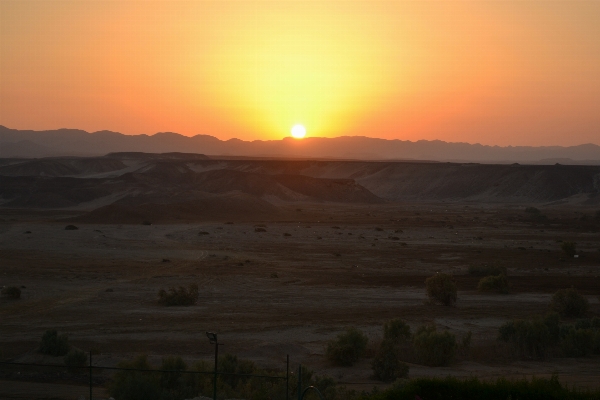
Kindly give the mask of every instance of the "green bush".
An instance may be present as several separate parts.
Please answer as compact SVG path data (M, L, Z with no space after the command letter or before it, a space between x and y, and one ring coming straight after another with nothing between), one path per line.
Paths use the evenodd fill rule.
M480 381L476 378L458 379L453 377L441 378L420 378L396 384L389 389L360 397L361 400L413 400L417 399L434 400L450 399L471 400L501 400L516 399L539 400L597 400L600 396L600 390L596 389L592 391L579 391L567 386L563 387L555 375L549 379L543 378L533 378L529 380L509 380L501 378L495 382L485 381Z
M394 343L396 343L410 339L411 334L410 327L406 322L401 319L394 319L387 321L384 325L384 336L383 334L384 341L387 340L391 341Z
M571 258L576 254L576 243L574 242L564 242L561 244L561 248L566 255Z
M4 287L0 292L1 296L4 297L12 299L19 299L21 296L21 289L15 286L7 286L9 287Z
M553 296L551 302L551 308L563 317L580 317L585 315L589 308L589 303L586 297L578 293L576 289L572 288L567 289L563 289L556 292Z
M326 356L333 364L344 366L351 366L361 357L366 349L368 339L366 335L357 329L352 327L347 329L346 332L339 334L336 339L333 340L328 343L326 351Z
M561 349L566 357L584 357L594 353L596 331L595 333L592 329L577 329L572 326L567 327L569 328L561 332Z
M554 344L558 339L556 315L550 314L545 318L537 318L533 320L522 320L518 319L503 324L499 329L499 340L510 343L519 355L525 358L543 359L548 356L549 347Z
M481 292L495 292L503 294L509 294L509 289L508 278L504 275L499 275L495 276L490 276L483 278L479 281L477 289Z
M199 290L197 284L191 284L187 289L181 286L176 289L172 287L167 291L161 289L158 294L159 299L159 303L166 306L188 306L196 304L199 296Z
M64 357L64 362L70 371L75 372L84 372L85 369L81 368L86 366L88 361L88 357L87 353L77 349L71 349Z
M450 306L454 305L457 299L457 287L451 275L442 273L438 273L435 275L426 279L425 283L428 296L433 301L442 303L443 305Z
M468 267L468 274L475 276L481 276L483 277L493 275L507 275L507 271L506 267L495 265L488 265L474 266L472 265Z
M70 346L68 342L68 336L64 334L59 335L56 330L47 330L42 337L42 339L38 350L40 353L55 356L64 356L69 352Z
M115 398L119 399L136 400L161 400L161 395L160 380L157 374L153 372L149 372L125 370L116 372L108 389L110 395ZM154 369L148 361L147 356L141 355L132 361L126 361L120 362L117 366L120 368L150 370Z
M381 344L379 349L372 363L372 367L375 379L385 382L391 382L399 378L403 378L408 376L409 369L408 365L400 361L398 357L398 350L395 343L390 339L384 339Z
M455 336L447 331L442 332L438 332L435 326L431 325L429 326L423 326L419 328L414 337L413 342L418 359L423 364L431 366L445 366L450 364L454 359L457 347Z

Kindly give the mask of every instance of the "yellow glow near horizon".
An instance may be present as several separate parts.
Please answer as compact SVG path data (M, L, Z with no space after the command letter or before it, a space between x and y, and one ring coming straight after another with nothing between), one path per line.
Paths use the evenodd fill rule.
M329 136L343 134L368 111L383 101L379 93L391 77L386 63L375 61L384 57L384 42L376 29L359 29L361 24L354 14L335 12L336 18L331 18L335 5L307 7L291 3L271 4L268 11L254 14L229 15L230 23L235 20L236 30L215 31L215 47L221 49L205 58L212 78L210 85L219 103L234 111L246 127L258 132L266 139L279 139L289 126L300 119L310 126L313 136ZM375 25L375 21L365 20L361 25Z
M296 138L297 139L301 139L305 137L306 135L306 130L304 126L300 124L297 124L292 127L291 132L292 137Z

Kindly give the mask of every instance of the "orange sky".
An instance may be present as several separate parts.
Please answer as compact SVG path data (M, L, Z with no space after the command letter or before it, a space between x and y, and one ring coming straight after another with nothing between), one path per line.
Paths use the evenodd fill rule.
M40 130L67 127L93 131L106 129L131 134L173 131L187 135L208 134L224 139L279 139L289 135L292 125L305 124L308 136L358 135L409 140L426 139L502 145L569 145L600 142L600 1L461 1L260 1L52 1L0 0L0 124L11 128Z

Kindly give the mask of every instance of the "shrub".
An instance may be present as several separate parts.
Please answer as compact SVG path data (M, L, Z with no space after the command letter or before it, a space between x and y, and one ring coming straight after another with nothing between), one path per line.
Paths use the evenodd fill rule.
M594 351L595 339L595 332L590 329L577 329L572 326L570 326L561 333L561 349L566 357L583 357L589 355Z
M167 291L161 289L158 294L159 298L159 303L163 305L170 306L186 306L193 305L197 302L199 294L198 291L198 284L190 284L187 290L181 286L176 290L173 286Z
M420 362L426 365L433 366L445 366L450 364L454 359L457 346L455 336L447 331L442 332L438 332L435 326L423 326L419 328L414 337L413 342L417 356Z
M376 400L450 399L459 399L470 400L474 399L505 400L509 399L550 400L566 399L575 400L591 400L600 398L600 390L581 391L567 386L562 386L557 377L548 378L533 378L529 380L518 380L501 378L494 382L489 380L481 381L476 378L459 379L454 377L438 378L419 378L393 385L392 387L362 399Z
M10 286L2 288L0 294L4 297L12 299L19 299L21 295L21 289L15 286Z
M469 266L468 271L469 275L477 276L481 276L483 277L493 275L507 275L506 267L495 265L483 265L481 266Z
M509 294L509 289L508 278L504 275L499 275L495 276L489 276L481 279L478 284L478 291L483 292L497 292L503 294Z
M561 248L563 251L567 256L572 258L576 253L576 243L574 242L564 242L561 244Z
M454 305L457 299L457 287L451 275L442 273L438 273L435 275L426 279L425 283L428 296L433 301L441 302L443 305L450 306Z
M391 341L393 343L410 339L411 332L410 331L410 326L404 321L398 318L387 321L384 325L384 341L387 340Z
M127 371L119 371L114 374L113 379L108 389L111 396L118 399L139 400L159 400L161 396L160 381L155 373L148 372L125 370ZM131 361L124 361L119 363L118 367L123 368L149 370L153 369L144 354Z
M392 382L398 378L402 378L408 376L409 368L406 364L401 362L398 358L398 350L394 342L389 339L384 339L381 344L379 349L372 363L372 367L375 379L385 382Z
M76 349L71 349L64 357L64 362L70 371L75 372L82 372L84 367L86 366L88 359L88 355L84 352L80 350Z
M549 321L541 318L533 320L513 320L502 325L499 329L499 340L510 343L520 356L527 358L540 359L546 358L549 346L554 342L550 329L548 325Z
M44 334L41 341L39 348L39 353L55 356L64 356L69 352L70 346L68 342L68 336L64 334L59 335L56 330L47 330Z
M336 365L349 366L353 365L363 354L366 349L368 341L367 336L356 328L348 328L345 332L338 335L337 338L328 343L326 351L326 355L329 360Z
M556 292L553 296L551 302L551 308L563 317L580 317L585 315L589 308L589 303L586 297L578 293L576 289L572 288L567 289L563 289Z

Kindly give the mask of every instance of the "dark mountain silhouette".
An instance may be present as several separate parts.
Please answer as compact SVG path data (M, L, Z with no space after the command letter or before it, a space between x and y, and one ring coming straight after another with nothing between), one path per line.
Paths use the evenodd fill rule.
M163 132L152 135L129 135L108 131L89 132L73 129L63 129L43 131L15 130L0 126L0 157L34 157L76 155L87 156L97 156L118 152L131 152L161 153L170 152L200 153L211 156L268 157L325 159L400 160L464 161L491 163L530 163L553 164L557 162L568 164L600 164L600 146L593 144L585 144L567 147L554 146L534 147L527 146L505 147L463 143L451 143L440 141L416 141L390 140L362 137L310 138L299 140L290 138L268 141L245 141L234 139L223 141L208 135L185 136L169 132Z

